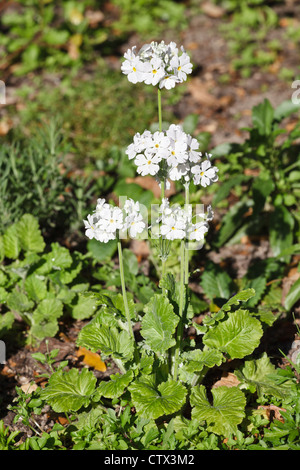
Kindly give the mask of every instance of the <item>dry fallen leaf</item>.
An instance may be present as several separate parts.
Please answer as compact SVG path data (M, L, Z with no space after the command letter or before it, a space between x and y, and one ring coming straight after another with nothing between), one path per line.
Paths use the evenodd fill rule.
M39 386L35 383L26 383L22 385L21 386L22 391L26 394L30 394L35 391L38 387Z
M99 371L104 372L106 371L106 365L101 359L100 355L96 353L89 351L83 347L81 347L77 350L77 354L78 358L83 356L83 363Z
M240 383L236 376L232 373L228 372L230 373L224 372L221 378L221 379L214 383L213 388L217 388L221 386L233 387L238 385Z

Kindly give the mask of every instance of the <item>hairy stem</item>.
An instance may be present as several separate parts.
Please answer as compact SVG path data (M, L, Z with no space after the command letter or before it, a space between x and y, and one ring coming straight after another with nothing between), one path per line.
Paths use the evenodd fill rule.
M183 336L184 322L183 314L184 304L184 291L185 293L184 284L184 270L185 264L184 260L185 256L185 251L184 240L181 241L180 256L180 292L179 311L179 315L180 319L177 328L177 332L176 345L174 361L174 372L173 374L174 380L177 380L179 363L179 358Z
M139 356L138 351L136 346L134 334L131 322L130 314L129 309L126 289L125 282L123 259L122 246L120 240L118 240L118 245L119 267L120 273L122 292L123 300L124 302L125 314L127 321L128 327L128 331L134 343L134 351L135 359L136 363L139 363Z

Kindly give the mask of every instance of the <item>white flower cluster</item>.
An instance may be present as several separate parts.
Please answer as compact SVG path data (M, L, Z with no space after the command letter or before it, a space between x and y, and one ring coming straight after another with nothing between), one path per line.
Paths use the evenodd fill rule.
M165 179L174 181L181 180L185 182L193 181L195 185L200 185L205 187L218 180L218 168L212 165L210 160L211 154L206 153L205 158L202 162L202 154L199 150L199 144L197 140L190 135L185 133L180 125L172 124L166 132L158 132L152 133L147 130L141 134L137 133L134 137L133 142L127 147L126 152L129 159L133 159L137 167L137 172L143 176L147 175L156 176L159 181L162 177Z
M117 231L124 231L128 230L130 237L134 238L145 229L146 225L140 212L139 202L135 202L131 199L126 200L123 211L120 207L113 206L105 202L105 199L98 199L95 212L87 216L87 220L84 220L86 236L91 239L95 238L97 240L105 243L116 238L117 236Z
M201 213L196 215L198 220L194 223L193 220L191 205L187 208L183 208L177 205L170 207L168 199L164 198L159 209L160 215L157 221L160 225L160 235L168 240L179 240L186 239L196 241L203 241L205 234L209 229L207 222L213 219L213 212L211 206L208 206L207 213Z
M124 54L125 61L121 64L121 70L127 77L130 82L134 83L143 82L154 86L157 85L161 88L169 89L174 88L177 83L181 83L187 79L187 75L192 72L192 66L189 56L181 45L180 52L174 41L166 45L163 40L161 43L152 42L143 46L137 54L135 46Z

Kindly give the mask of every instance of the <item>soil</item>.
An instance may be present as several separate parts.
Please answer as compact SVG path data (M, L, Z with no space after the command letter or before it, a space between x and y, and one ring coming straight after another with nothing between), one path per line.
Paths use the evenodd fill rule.
M185 95L179 104L175 106L174 111L179 120L192 113L199 115L197 130L212 132L211 148L225 142L242 142L248 134L241 129L251 124L251 108L260 102L267 97L273 106L278 106L284 99L290 99L293 91L290 84L279 79L278 72L280 67L292 68L298 74L299 51L285 39L281 50L285 51L278 57L277 63L265 70L256 70L249 79L243 78L232 69L228 55L227 44L219 29L222 22L226 21L222 15L214 17L211 9L207 14L191 17L188 30L176 36L166 33L164 39L168 41L172 40L183 45L191 53L194 70ZM15 337L7 342L6 363L0 366L0 419L13 430L21 431L24 439L32 434L30 429L21 422L14 423L15 414L7 409L16 396L16 387L25 387L32 382L41 386L47 381L38 375L46 371L32 358L32 352L46 352L45 340L35 349L23 345L20 341L24 325L20 324L20 338ZM289 359L299 350L299 340L295 323L282 317L270 330L263 339L262 348L277 358L280 366L285 366L286 360L278 353L281 349ZM237 277L241 277L246 271L251 259L255 257L263 258L269 256L269 248L267 240L261 240L257 243L250 245L235 245L210 254L211 260L227 260L227 267L235 272ZM82 323L63 323L58 337L48 339L49 350L59 348L57 361L68 360L71 367L81 367L85 365L82 358L78 354L75 342ZM47 431L61 418L45 408L40 416L35 417L41 429ZM283 6L274 6L282 20L287 16L296 16L300 11L300 5L291 2ZM107 364L107 371L94 371L98 378L104 378L116 371L113 365ZM142 43L134 34L128 42L121 47L120 54L133 45ZM270 32L270 39L278 38L283 41L281 28ZM219 78L228 73L229 79L225 85ZM293 124L292 118L285 122L287 127ZM299 319L299 307L297 313Z

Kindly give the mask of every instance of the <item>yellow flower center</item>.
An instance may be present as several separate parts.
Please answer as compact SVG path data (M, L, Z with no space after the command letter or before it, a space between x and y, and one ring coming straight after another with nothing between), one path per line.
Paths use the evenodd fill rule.
M173 225L172 230L175 230L175 227Z
M147 163L148 163L149 166L151 163L152 163L150 159Z
M157 144L154 145L156 146L154 147L159 148L159 145Z
M204 171L203 170L200 174L202 177L204 175Z
M133 66L133 71L136 72L136 68L134 67Z
M113 223L115 221L112 219L110 219L110 223Z
M175 151L172 151L171 154L174 155L175 155Z
M180 65L177 69L179 72L181 70L181 66Z
M153 69L152 73L153 71L153 74L155 74L157 73L157 70Z

